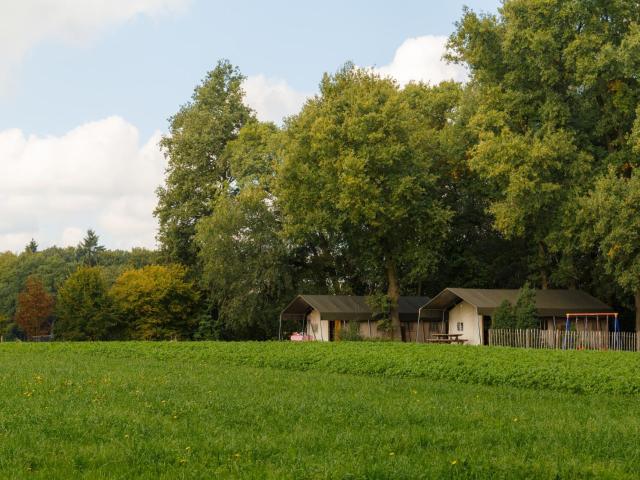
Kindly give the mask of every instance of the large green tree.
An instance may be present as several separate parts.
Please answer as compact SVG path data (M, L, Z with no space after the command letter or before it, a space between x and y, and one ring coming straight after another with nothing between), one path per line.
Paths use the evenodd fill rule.
M165 182L157 191L158 203L155 212L159 222L158 238L164 251L170 260L191 266L197 262L197 247L194 242L195 227L198 220L211 213L212 203L230 180L229 167L224 154L227 143L235 138L243 125L253 118L253 112L244 105L241 85L244 78L238 70L227 61L220 61L216 66L195 89L191 101L182 106L170 120L169 134L163 137L161 145L168 160Z
M56 320L54 326L54 333L57 339L66 340L106 340L118 337L113 312L106 282L101 267L80 267L63 283L57 294L56 310Z
M450 40L451 58L469 65L471 77L465 103L475 111L468 124L479 140L470 153L470 166L484 179L491 202L489 207L496 229L507 237L525 239L529 245L531 270L544 288L552 283L578 286L582 278L589 277L592 266L574 247L576 208L579 198L591 189L595 177L612 165L629 169L631 151L627 138L632 128L640 95L638 72L640 65L640 10L636 0L598 1L568 0L505 0L497 15L480 15L467 10Z
M319 95L307 103L298 115L290 119L286 126L286 139L277 192L278 201L284 213L286 236L293 242L307 241L310 237L323 238L335 256L346 252L377 286L384 285L391 304L390 315L396 336L400 329L397 305L403 281L427 275L437 264L451 215L441 199L437 166L439 145L429 126L424 124L424 113L416 109L414 89L401 90L394 81L354 67L348 64L334 75L325 75L321 83ZM429 95L429 87L421 86L425 90L424 95Z
M64 248L52 247L36 252L26 251L18 255L11 253L0 254L0 313L12 319L15 314L17 298L29 276L35 275L41 280L48 291L54 294L62 283L77 267L76 249L72 247Z
M226 154L233 182L213 203L212 213L198 222L196 238L199 246L202 269L202 283L212 304L212 311L219 335L223 337L248 338L269 338L276 334L278 311L293 293L292 287L293 281L289 252L281 236L281 218L273 192L280 132L273 124L251 122L241 130L237 139L229 143Z
M118 320L127 326L129 338L144 340L188 339L192 337L195 331L198 311L198 293L192 282L186 279L186 269L178 265L157 266L153 265L138 269L125 271L116 281L109 291L113 302Z
M582 240L583 248L589 248L595 244L598 251L598 257L607 271L627 293L634 296L635 304L635 330L640 333L640 172L636 168L630 177L620 175L612 168L609 173L599 178L593 191L581 203L580 219L582 228L581 233L576 239Z
M87 266L95 266L98 264L100 255L106 250L104 246L99 244L99 237L93 230L89 229L83 239L78 245L76 249L77 258L80 263Z

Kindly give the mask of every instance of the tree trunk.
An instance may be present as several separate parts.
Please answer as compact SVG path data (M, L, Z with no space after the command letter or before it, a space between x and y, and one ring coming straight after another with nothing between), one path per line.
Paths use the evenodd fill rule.
M635 294L635 329L636 333L640 335L640 290L638 290Z
M400 294L399 293L399 285L396 265L393 259L388 258L386 262L386 266L388 285L387 295L390 302L390 317L392 328L392 339L401 338L401 325L399 316L398 303Z
M544 272L541 272L541 289L545 290L549 288L549 283L548 278L546 272L542 271Z

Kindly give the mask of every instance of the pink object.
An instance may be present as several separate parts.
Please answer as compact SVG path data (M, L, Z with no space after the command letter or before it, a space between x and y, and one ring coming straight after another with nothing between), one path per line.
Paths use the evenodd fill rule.
M291 342L292 341L312 341L313 337L309 335L305 335L302 333L298 332L294 332L290 337Z

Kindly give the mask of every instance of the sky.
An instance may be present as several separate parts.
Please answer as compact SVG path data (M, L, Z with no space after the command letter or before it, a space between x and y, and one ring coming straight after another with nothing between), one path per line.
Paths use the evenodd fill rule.
M281 0L229 2L207 0L0 0L0 250L21 251L33 237L41 247L77 245L88 228L94 229L108 248L155 247L157 224L152 213L156 203L155 189L162 184L166 161L157 143L168 127L168 118L190 99L193 89L220 58L227 58L245 74L246 101L262 120L280 121L286 116L297 113L307 97L314 94L323 72L335 72L346 60L396 78L401 85L414 81L465 80L467 73L463 66L446 64L442 59L446 37L452 33L465 5L476 11L495 13L499 0L397 1L367 0L307 2Z

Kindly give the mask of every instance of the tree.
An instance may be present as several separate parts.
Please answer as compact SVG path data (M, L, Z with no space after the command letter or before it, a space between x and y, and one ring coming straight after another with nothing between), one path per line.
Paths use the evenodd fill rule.
M30 253L36 253L38 250L38 245L36 241L32 238L30 242L25 246L25 250L23 251Z
M635 0L608 2L565 1L559 2L510 0L504 2L497 15L479 15L467 9L450 40L451 60L466 62L471 72L470 89L464 100L474 111L469 123L478 137L478 143L470 152L470 165L484 180L491 199L489 210L493 216L495 228L507 237L525 239L529 244L531 270L544 289L553 282L575 286L584 277L588 278L592 266L573 246L577 200L590 191L595 178L611 164L629 170L630 148L627 139L632 129L640 94L637 72L640 65L640 11Z
M537 317L536 300L536 295L535 290L530 287L529 283L525 283L519 292L517 300L513 310L515 323L515 327L519 329L532 329L539 328L539 322Z
M68 340L106 340L118 337L112 310L111 302L101 267L80 267L64 282L57 294L56 311L57 316L54 328L54 333L57 339Z
M580 219L582 227L580 236L575 238L581 240L584 249L595 244L600 258L606 270L627 293L634 296L635 304L635 331L640 333L640 172L636 167L630 177L621 176L613 169L606 175L599 178L592 193L581 201Z
M40 279L48 292L55 293L57 289L70 273L77 268L76 251L73 247L64 248L52 247L35 253L24 252L19 255L8 253L0 254L0 314L4 314L9 318L14 318L16 311L16 304L18 295L22 290L28 277L34 275Z
M197 247L194 242L195 226L199 219L210 214L212 202L226 186L230 179L228 162L224 155L227 143L236 138L242 126L253 118L253 112L243 104L243 93L241 85L244 78L238 70L227 61L220 61L216 66L195 89L191 101L184 105L170 120L170 133L162 138L161 145L168 160L164 186L157 188L158 204L154 212L159 222L158 239L169 260L189 266L196 265Z
M85 237L77 246L77 258L80 263L87 266L94 266L98 264L99 256L105 251L105 247L99 244L99 236L97 236L93 230L89 229Z
M452 214L449 233L437 268L428 274L404 282L404 292L413 291L418 295L438 291L452 285L481 288L516 288L523 284L528 275L527 244L519 238L509 239L493 228L493 218L487 210L491 199L487 190L487 183L476 171L469 168L468 153L478 141L476 132L469 122L474 115L473 102L466 98L474 95L474 89L452 82L444 82L435 87L427 88L419 84L406 85L404 94L410 98L411 109L419 116L417 129L431 146L430 151L433 156L438 178L438 194Z
M495 310L492 317L492 328L497 329L511 329L516 328L516 319L513 305L509 301L505 299L501 303Z
M282 166L279 171L278 204L283 209L286 235L291 242L307 242L309 237L321 238L326 241L333 256L350 256L375 286L385 284L391 305L390 315L395 336L401 331L397 304L403 280L427 276L437 264L451 214L441 200L436 166L439 150L437 136L431 134L443 127L423 125L424 115L413 107L414 90L400 90L396 82L348 65L334 75L325 75L320 86L320 94L305 105L301 113L288 121ZM425 94L429 95L430 89L422 85Z
M293 294L293 279L290 253L281 236L281 216L272 193L276 164L278 129L272 124L252 122L242 129L237 139L229 143L226 155L229 161L230 174L234 180L227 190L214 201L212 213L198 222L196 238L202 270L202 285L215 307L214 318L219 331L216 335L258 339L273 338L277 333L278 312Z
M186 339L193 337L196 326L196 318L198 311L198 294L192 282L186 280L186 269L178 265L159 266L155 265L138 269L125 271L116 281L109 292L113 300L116 314L121 322L127 326L129 336L134 339L149 340Z
M161 256L158 251L141 248L134 248L129 251L119 250L105 250L100 256L100 266L102 275L107 285L111 286L115 281L124 271L132 269L138 269L147 266L161 263Z
M535 290L530 287L529 283L525 283L519 291L515 306L505 299L501 303L495 310L492 317L492 328L499 329L534 329L539 327L539 323L537 317Z
M236 197L221 197L216 203L214 214L199 223L197 238L200 245L203 270L203 283L217 307L218 321L225 330L247 338L269 338L277 333L278 310L284 300L292 294L292 278L287 261L287 249L278 234L280 227L262 192L255 187L245 190Z
M28 338L50 334L51 320L54 304L54 297L46 291L40 278L33 276L29 276L25 283L24 290L18 295L17 308L15 318L16 322L23 330Z

